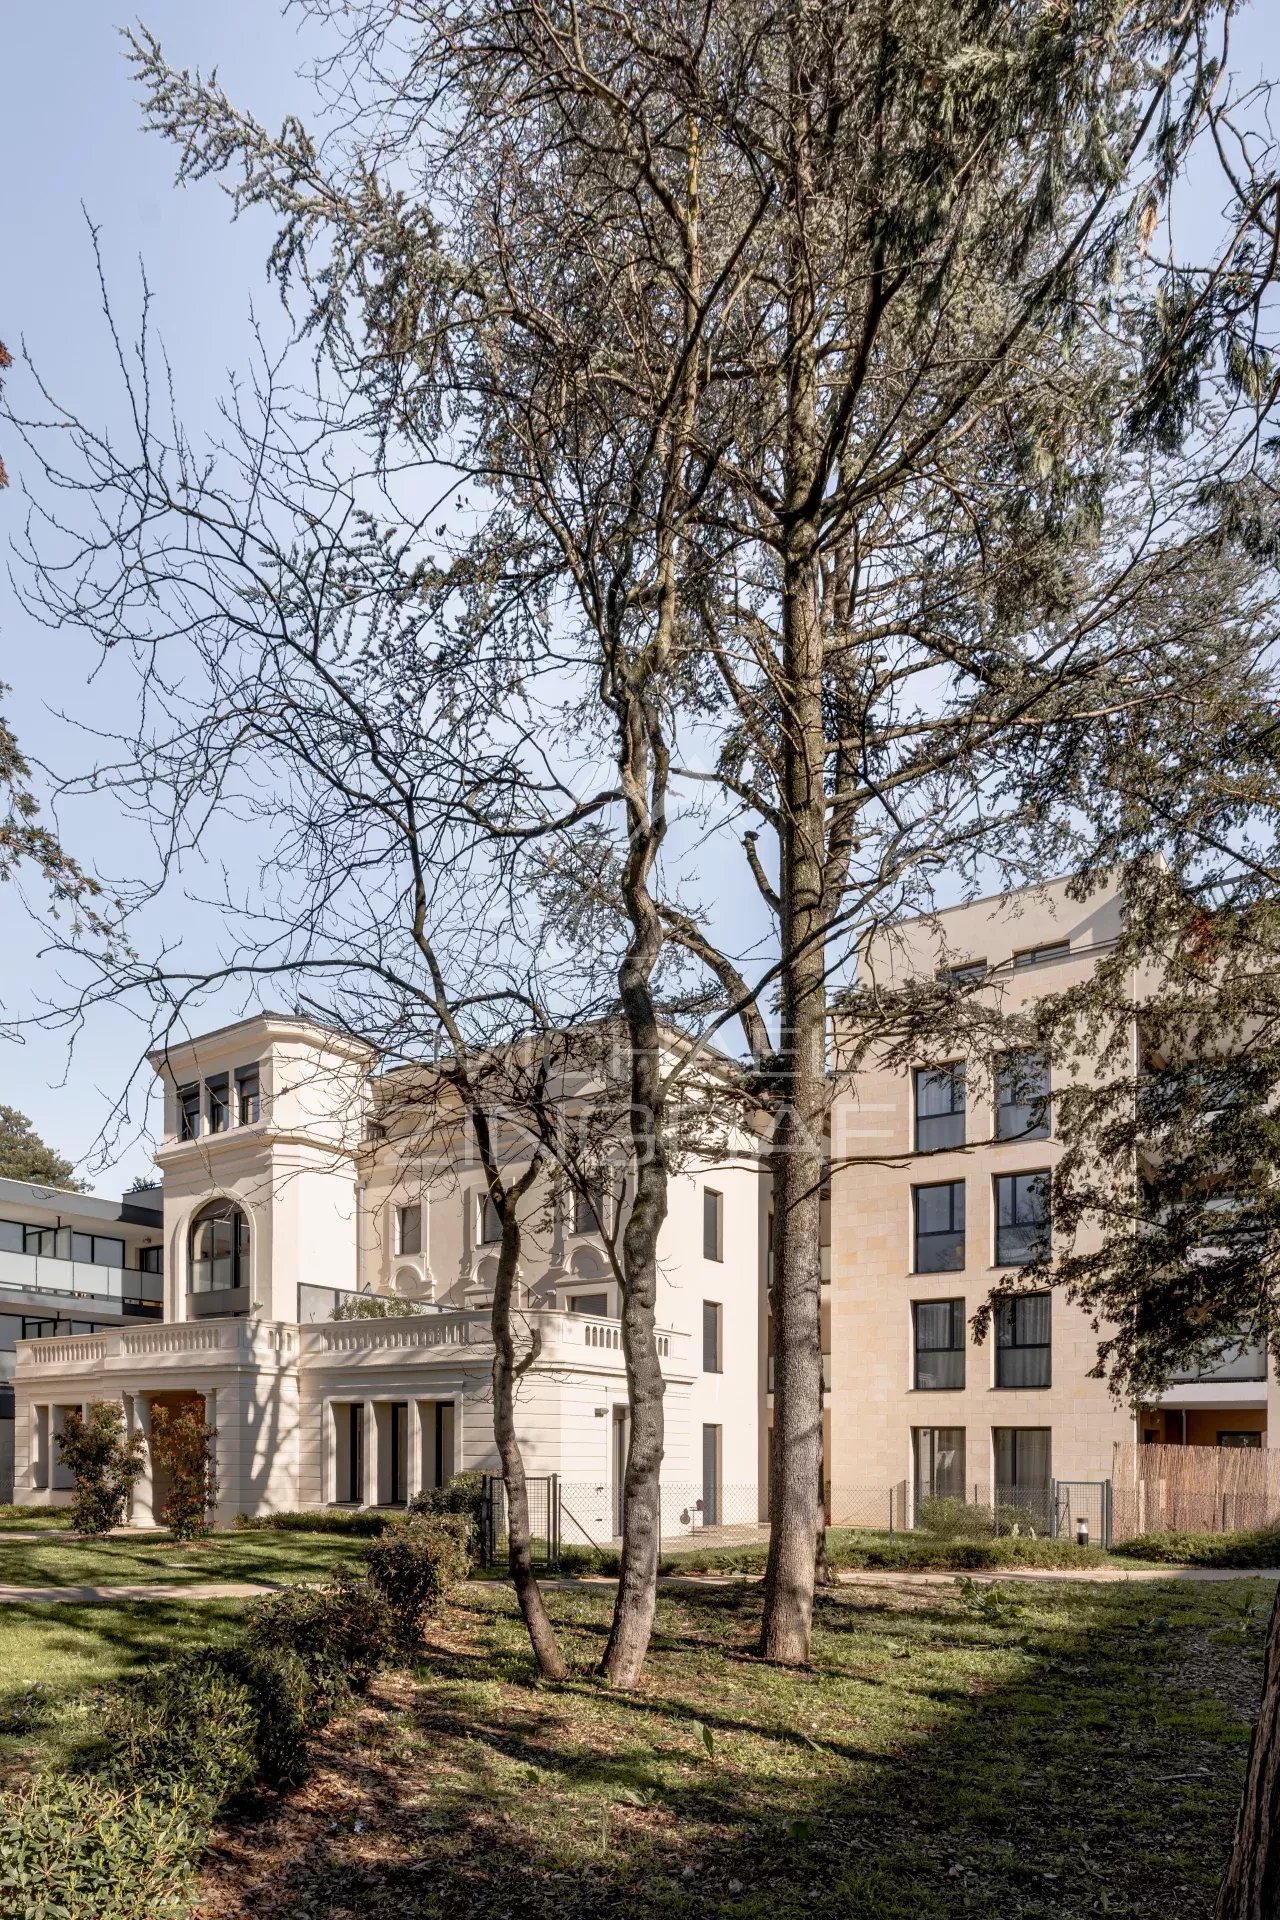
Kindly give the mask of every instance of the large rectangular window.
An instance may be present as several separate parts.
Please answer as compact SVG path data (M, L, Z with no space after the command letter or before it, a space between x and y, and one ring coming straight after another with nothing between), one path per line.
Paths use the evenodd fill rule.
M217 1134L229 1130L231 1123L230 1084L228 1075L222 1074L209 1078L206 1083L210 1133Z
M498 1207L490 1194L486 1193L481 1196L480 1215L480 1244L493 1244L500 1243L502 1238L502 1218Z
M586 1191L578 1191L575 1195L574 1230L576 1234L594 1233L602 1226L603 1206L602 1189L594 1187Z
M965 1490L965 1429L920 1427L912 1429L916 1495L918 1500L936 1498L963 1498Z
M723 1369L722 1346L722 1306L718 1303L704 1300L702 1314L703 1340L703 1368L705 1372L720 1373Z
M957 1271L965 1265L965 1184L960 1181L921 1186L913 1189L914 1221L914 1267L917 1272Z
M257 1063L237 1070L236 1080L239 1124L243 1126L257 1123L261 1116L260 1073Z
M965 1383L965 1314L963 1298L913 1303L914 1341L914 1387L918 1391L961 1389Z
M993 1430L995 1480L997 1493L1001 1500L1010 1496L1047 1495L1050 1487L1050 1450L1051 1430L1046 1427L1034 1428L997 1428Z
M1051 1295L1047 1292L1011 1296L999 1302L996 1313L996 1388L1042 1388L1051 1385Z
M422 1252L422 1209L419 1203L396 1207L396 1217L395 1252L399 1255L416 1255Z
M723 1259L723 1194L707 1187L703 1189L703 1258L720 1263Z
M182 1140L194 1140L201 1135L201 1089L197 1083L180 1088L178 1092L179 1118L179 1135Z
M1051 963L1069 958L1071 949L1069 940L1065 939L1040 944L1036 946L1017 951L1013 955L1013 964L1015 969L1019 969Z
M1050 1208L1050 1175L1046 1169L1034 1172L997 1176L995 1180L996 1224L995 1265L1000 1266L1023 1266L1047 1253L1051 1243Z
M138 1269L149 1274L162 1275L164 1271L164 1251L162 1245L140 1247L138 1254Z
M608 1294L603 1292L572 1296L567 1303L569 1312L592 1317L603 1318L608 1317Z
M0 1251L24 1252L24 1228L21 1222L0 1219Z
M996 1081L996 1137L1002 1140L1047 1138L1050 1130L1050 1068L1046 1056L1030 1050L1003 1054L997 1062Z
M918 1068L913 1071L915 1106L915 1144L917 1152L929 1152L965 1145L965 1075L963 1064L953 1063L939 1068Z

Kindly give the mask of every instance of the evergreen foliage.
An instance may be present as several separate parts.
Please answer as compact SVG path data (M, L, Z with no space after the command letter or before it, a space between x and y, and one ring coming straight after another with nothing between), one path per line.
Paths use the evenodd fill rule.
M73 1530L84 1535L102 1535L124 1522L131 1494L144 1468L145 1443L141 1432L126 1433L121 1407L113 1402L95 1402L84 1415L77 1408L66 1408L58 1444L61 1460L75 1480L75 1496L68 1515Z

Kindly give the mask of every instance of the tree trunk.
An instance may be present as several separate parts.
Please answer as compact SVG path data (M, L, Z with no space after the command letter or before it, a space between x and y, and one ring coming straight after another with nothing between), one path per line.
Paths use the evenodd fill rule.
M549 1680L566 1679L569 1667L561 1654L533 1567L527 1484L522 1453L517 1436L514 1405L517 1371L511 1327L511 1298L520 1250L520 1230L515 1215L515 1195L508 1192L503 1209L503 1233L491 1314L494 1354L492 1373L494 1400L494 1434L502 1469L507 1508L510 1575L540 1674Z
M638 1680L648 1648L655 1610L660 1533L660 1473L664 1450L664 1382L656 1340L657 1244L667 1205L667 1171L662 1128L661 1066L658 1031L646 982L630 988L636 1025L648 1043L638 1047L633 1036L631 1123L636 1172L636 1193L623 1235L624 1270L628 1278L623 1303L622 1333L631 1420L623 1499L623 1542L619 1589L602 1671L612 1684L630 1688Z
M821 1194L825 1170L826 1078L825 1074L826 968L824 905L826 807L821 696L823 649L817 562L812 551L802 549L788 560L783 609L783 820L781 864L781 1104L774 1132L774 1267L771 1300L774 1332L775 1378L769 1549L761 1639L762 1655L789 1665L809 1660L822 1465L820 1271Z
M1215 1920L1275 1920L1280 1913L1280 1594L1278 1590L1269 1625L1259 1716L1251 1744L1245 1789L1238 1814L1233 1849L1215 1909Z

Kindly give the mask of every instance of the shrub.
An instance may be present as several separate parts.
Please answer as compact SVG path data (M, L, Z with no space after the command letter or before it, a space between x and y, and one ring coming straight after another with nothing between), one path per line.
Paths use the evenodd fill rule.
M468 1551L473 1559L478 1556L483 1514L486 1502L485 1482L489 1476L474 1470L454 1475L443 1487L421 1491L409 1504L408 1513L413 1514L454 1514L466 1516L469 1522Z
M122 1409L112 1401L92 1403L85 1416L75 1409L67 1409L58 1442L62 1463L75 1479L75 1496L68 1515L72 1528L79 1534L102 1535L123 1521L130 1495L143 1469L145 1444L141 1433L125 1433Z
M1280 1529L1258 1529L1204 1535L1173 1532L1155 1533L1137 1536L1115 1547L1115 1553L1125 1557L1161 1563L1231 1568L1236 1567L1280 1568Z
M469 1568L470 1521L464 1513L413 1513L391 1523L364 1553L370 1583L381 1593L390 1607L401 1646L413 1646L420 1638L427 1619L438 1612L453 1589L465 1578Z
M375 1319L395 1319L418 1316L434 1312L433 1308L423 1306L406 1298L368 1293L351 1293L336 1304L332 1317L335 1322L342 1322Z
M918 1529L939 1538L951 1539L988 1537L994 1531L991 1513L980 1507L971 1506L961 1498L935 1497L920 1500L916 1523Z
M312 1712L321 1713L347 1690L363 1691L375 1671L394 1662L397 1648L395 1625L389 1603L372 1584L344 1573L320 1588L291 1587L258 1602L248 1613L246 1643L255 1650L295 1655L304 1667L318 1698Z
M154 1404L151 1411L152 1453L156 1465L171 1476L171 1491L162 1511L163 1522L178 1539L194 1539L209 1532L209 1517L216 1498L211 1447L216 1431L205 1423L203 1403L192 1399L175 1408Z
M184 1920L194 1893L194 1866L206 1836L200 1809L186 1788L153 1797L86 1777L67 1776L56 1780L44 1779L0 1799L0 1897L5 1915L91 1920Z
M256 1515L238 1514L233 1522L236 1529L248 1531L270 1531L341 1534L371 1538L381 1533L392 1519L399 1517L400 1510L361 1509L351 1510L317 1508L300 1511L285 1511Z
M203 1802L211 1815L251 1785L291 1785L306 1776L305 1737L310 1721L314 1688L303 1663L290 1653L246 1647L204 1649L177 1656L120 1696L109 1716L108 1733L114 1749L112 1772L125 1782L155 1787L181 1783Z

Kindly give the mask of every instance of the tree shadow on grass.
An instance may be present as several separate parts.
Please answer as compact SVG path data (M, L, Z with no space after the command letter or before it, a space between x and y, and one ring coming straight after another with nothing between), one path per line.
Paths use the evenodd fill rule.
M908 1610L844 1591L820 1602L814 1673L787 1675L747 1659L760 1601L729 1589L663 1604L647 1682L634 1696L615 1695L580 1670L564 1688L535 1685L507 1596L469 1607L438 1635L417 1684L391 1683L380 1704L331 1728L310 1785L267 1811L226 1828L208 1884L208 1916L440 1916L442 1920L586 1920L605 1915L791 1920L820 1911L862 1920L1046 1920L1106 1913L1142 1920L1207 1917L1228 1840L1248 1734L1237 1713L1203 1686L1206 1647L1234 1630L1245 1658L1244 1628L1205 1591L1121 1588L990 1597L938 1590ZM598 1649L604 1612L552 1599L572 1655L584 1666ZM1256 1660L1269 1595L1260 1592L1246 1657Z

